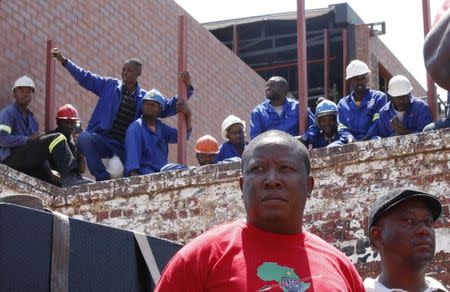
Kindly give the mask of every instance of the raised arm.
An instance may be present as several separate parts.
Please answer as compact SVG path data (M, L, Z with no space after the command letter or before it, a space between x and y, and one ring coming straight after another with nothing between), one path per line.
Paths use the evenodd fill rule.
M61 63L63 67L67 69L74 79L78 81L81 86L99 96L104 89L106 85L114 79L109 77L100 76L84 69L78 66L69 59L64 56L59 48L53 48L50 52L53 58L57 59Z

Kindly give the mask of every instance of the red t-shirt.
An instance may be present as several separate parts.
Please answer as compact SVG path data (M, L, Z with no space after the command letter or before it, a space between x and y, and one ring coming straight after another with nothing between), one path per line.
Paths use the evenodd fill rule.
M267 232L241 221L230 223L216 227L194 239L177 253L168 264L155 291L259 291L365 291L361 279L353 265L345 255L315 235L305 232L293 235L282 235Z

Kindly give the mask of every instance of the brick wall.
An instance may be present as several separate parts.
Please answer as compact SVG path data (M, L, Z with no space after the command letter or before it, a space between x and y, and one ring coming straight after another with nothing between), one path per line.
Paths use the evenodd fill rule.
M382 64L390 74L395 75L400 74L406 76L410 81L413 88L412 94L416 96L426 96L427 94L426 90L420 84L403 65L378 37L371 37L369 40L369 44L370 52L377 56L378 62Z
M363 277L376 275L379 271L379 259L369 246L366 229L368 208L378 195L396 187L416 187L438 195L444 205L443 214L435 225L437 242L435 259L428 269L429 273L450 286L450 129L439 131L389 138L371 142L362 142L341 147L312 150L312 173L316 182L315 188L307 204L304 219L306 229L320 236L346 253L356 265ZM76 218L121 228L138 230L153 235L185 242L214 225L245 217L238 181L240 174L240 163L234 163L193 168L185 171L171 172L100 182L84 186L61 189L50 186L2 165L0 171L1 196L10 193L29 193L43 198L47 206Z
M420 84L403 65L378 37L370 37L370 29L365 25L355 25L355 32L356 54L355 58L367 63L371 71L370 87L377 89L379 88L379 80L378 76L379 72L379 65L381 64L392 76L400 74L406 76L410 81L413 88L412 95L419 96L426 96L426 91Z
M48 39L52 39L65 55L86 69L103 75L119 77L123 63L129 57L139 57L144 63L143 73L140 79L141 86L146 89L154 87L159 88L163 94L169 97L177 94L177 64L178 14L185 13L173 0L99 1L54 0L44 1L23 1L5 0L0 2L0 19L3 33L0 43L0 108L13 100L10 89L17 78L24 74L31 76L36 84L36 95L30 106L34 112L42 128L44 124L45 94L46 43ZM194 132L187 147L190 164L194 163L192 149L197 138L204 134L212 134L221 142L220 125L225 117L232 113L245 120L249 120L250 112L264 97L264 81L194 19L188 15L188 67L192 74L196 91L190 103L193 113L193 122ZM95 95L81 88L59 64L56 67L56 108L66 103L73 103L79 110L83 124L87 123L97 99ZM171 157L174 162L176 148L171 146ZM176 127L175 119L171 118L168 122Z
M362 61L369 65L369 66L372 70L371 62L370 64L369 47L369 43L368 41L370 37L370 29L365 25L355 25L355 47L356 45L355 59L357 59Z

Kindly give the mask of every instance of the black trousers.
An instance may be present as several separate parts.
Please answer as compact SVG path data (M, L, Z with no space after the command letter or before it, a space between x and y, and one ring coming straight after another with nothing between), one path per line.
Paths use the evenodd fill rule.
M15 169L49 182L50 165L48 160L51 160L56 169L63 177L69 174L78 172L78 166L66 141L63 134L57 133L43 135L38 141L33 142L17 147L11 149L11 155L2 162Z

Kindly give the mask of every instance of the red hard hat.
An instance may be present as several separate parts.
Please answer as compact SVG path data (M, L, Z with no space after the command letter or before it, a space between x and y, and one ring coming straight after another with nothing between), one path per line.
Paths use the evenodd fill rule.
M70 104L65 104L58 109L56 119L64 119L75 120L79 120L78 112L77 109Z
M205 135L201 137L197 140L194 151L195 150L196 153L213 154L218 154L219 152L219 146L217 140L213 137L209 135Z

